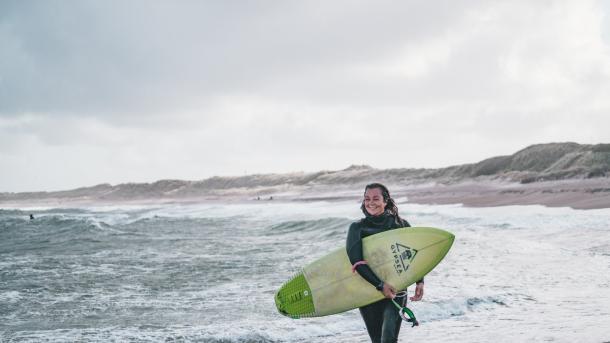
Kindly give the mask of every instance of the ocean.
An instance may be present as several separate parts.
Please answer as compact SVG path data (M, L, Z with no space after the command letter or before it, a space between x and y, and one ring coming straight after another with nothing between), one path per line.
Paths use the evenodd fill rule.
M283 202L263 200L250 202L205 204L172 204L137 206L93 206L77 208L32 208L0 209L0 342L324 342L369 342L364 325L357 310L326 317L293 320L278 314L273 301L275 291L301 267L345 243L348 225L361 217L358 201ZM399 198L399 212L414 226L434 226L455 233L455 243L445 259L426 278L424 300L409 304L422 324L418 327L402 326L399 342L610 342L610 210L579 210L533 206L469 208L458 205L416 205Z

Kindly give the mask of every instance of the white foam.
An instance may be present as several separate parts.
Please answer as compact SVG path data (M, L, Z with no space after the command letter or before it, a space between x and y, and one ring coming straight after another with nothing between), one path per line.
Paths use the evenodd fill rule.
M5 292L0 292L0 303L14 303L19 302L20 298L21 300L21 295L19 291L3 291Z
M98 284L80 284L76 291L57 294L44 291L34 296L20 290L0 293L1 303L38 305L5 315L13 322L32 323L33 327L16 332L5 331L1 336L17 341L151 341L176 340L180 341L347 342L369 340L357 310L329 317L294 320L283 317L275 310L273 292L298 268L344 243L345 237L338 234L322 238L325 231L341 231L335 227L310 229L285 233L271 232L269 228L291 222L319 221L331 226L344 220L346 224L361 217L358 202L256 202L248 203L222 204L173 204L125 208L90 208L83 210L57 210L41 215L82 220L99 230L113 232L121 224L128 233L131 223L154 218L160 228L167 218L185 220L195 231L161 231L140 237L124 250L102 250L88 256L85 264L78 256L57 254L51 258L62 259L58 270L39 269L49 257L44 253L12 252L0 261L0 268L11 271L12 278L38 277L40 282L65 284L60 275L71 275L73 283L96 275ZM537 206L511 206L492 208L467 208L457 205L430 206L400 203L400 213L414 225L440 227L457 235L449 255L426 277L424 301L409 303L422 325L416 328L403 326L400 340L496 342L553 340L558 341L603 341L608 339L604 329L610 319L609 269L610 265L610 210L578 210ZM226 269L206 274L193 268L206 268L206 263L224 265ZM42 320L53 313L58 316L54 329L41 327ZM219 223L196 232L200 218ZM167 287L172 277L179 278L184 284ZM180 244L168 245L171 240L189 242L188 249ZM84 316L102 317L91 324ZM63 322L84 326L75 329ZM228 222L235 229L223 231ZM300 241L290 242L289 237L298 237ZM104 285L106 277L114 283ZM181 270L181 262L190 267ZM170 269L159 268L170 264Z

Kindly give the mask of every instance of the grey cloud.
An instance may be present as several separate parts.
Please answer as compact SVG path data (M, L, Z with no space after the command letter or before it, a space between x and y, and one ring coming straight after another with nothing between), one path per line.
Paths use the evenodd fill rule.
M5 43L0 50L0 115L8 115L26 112L97 114L120 116L125 113L146 115L204 106L216 96L231 94L259 94L270 97L304 98L317 97L323 101L326 93L324 85L331 79L332 93L339 99L361 98L360 93L370 93L372 87L343 70L346 65L366 62L384 55L391 55L405 43L422 40L446 30L473 2L460 3L452 1L430 4L424 1L404 3L382 2L207 2L85 1L47 2L13 1L0 4L0 36Z
M196 179L216 174L233 175L244 171L265 172L341 168L356 162L382 167L397 166L426 167L471 162L495 155L513 152L531 143L572 140L584 143L607 141L610 77L608 4L597 2L546 1L542 2L438 1L381 2L377 1L179 1L0 1L0 160L4 189L38 189L73 187L100 182L137 181L174 177ZM44 180L38 180L39 170L48 170Z

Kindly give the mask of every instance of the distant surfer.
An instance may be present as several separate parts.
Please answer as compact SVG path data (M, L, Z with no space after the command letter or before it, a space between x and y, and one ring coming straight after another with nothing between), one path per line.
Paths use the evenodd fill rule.
M410 227L409 223L398 215L398 209L387 188L379 183L373 183L366 186L361 208L365 218L351 224L348 231L346 246L347 252L354 271L355 271L385 296L385 299L359 308L362 317L364 321L369 335L373 343L388 343L397 341L402 319L391 299L402 306L406 306L407 298L406 291L403 295L397 296L397 290L391 285L380 279L367 264L363 257L362 238L389 230L404 227ZM420 279L416 284L415 295L409 299L416 302L422 299L424 292L424 280Z
M35 219L33 215L34 214L30 214L29 216L30 220L34 220Z

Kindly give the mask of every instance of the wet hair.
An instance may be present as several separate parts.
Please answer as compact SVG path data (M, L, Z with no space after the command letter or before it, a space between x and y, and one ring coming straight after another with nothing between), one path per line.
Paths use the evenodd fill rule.
M395 216L398 221L402 220L398 213L398 209L393 198L390 195L389 191L386 186L380 183L372 183L365 186L364 194L366 194L366 191L370 189L376 189L374 188L380 189L385 202L386 202L385 211L394 216ZM363 200L361 205L361 209L363 213L367 216L368 214L365 207L364 200Z

